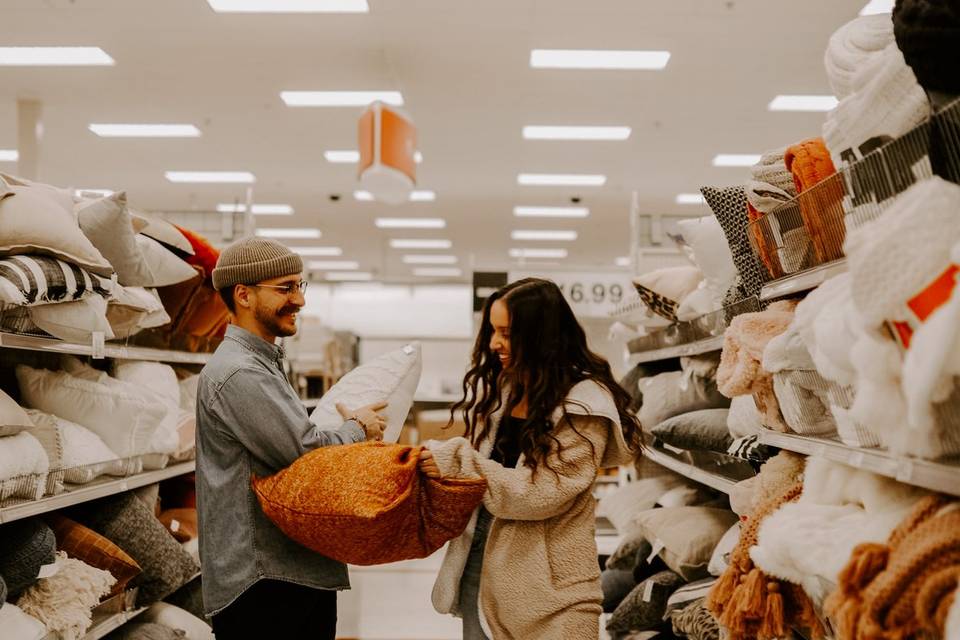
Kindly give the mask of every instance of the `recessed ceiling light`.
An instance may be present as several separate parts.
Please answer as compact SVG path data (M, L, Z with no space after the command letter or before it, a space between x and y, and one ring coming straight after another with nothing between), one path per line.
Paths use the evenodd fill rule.
M894 0L870 0L861 10L859 14L860 16L880 14L891 13L895 4Z
M253 204L250 211L255 215L290 215L294 213L293 207L288 204ZM246 212L246 204L238 204L220 203L216 208L219 213L242 213Z
M696 205L705 204L705 199L702 194L696 193L683 193L677 195L675 200L676 204L687 205Z
M390 246L395 249L417 249L421 250L440 249L450 249L452 246L452 241L445 239L390 239Z
M99 47L0 47L0 66L111 66L115 64L114 60Z
M0 149L0 161L7 162L17 162L19 159L19 152L15 149Z
M372 274L368 272L349 272L351 271L338 272L334 271L325 274L325 279L331 281L368 281L372 280Z
M297 246L295 247L289 247L292 252L304 257L337 257L343 255L343 250L339 247L307 247Z
M514 230L511 234L512 239L523 241L527 240L534 241L575 241L578 236L577 232L569 230Z
M661 70L666 66L670 56L669 51L617 50L572 50L550 49L533 49L530 56L530 67L537 68L570 69Z
M409 200L412 202L418 202L433 201L436 199L436 195L434 191L426 190L415 190L410 193Z
M620 141L628 139L631 134L631 127L623 126L530 126L523 126L522 134L525 139L538 140L589 140Z
M462 270L458 268L415 268L413 271L413 275L419 277L462 277Z
M374 201L373 195L368 191L357 190L353 193L355 200L360 201Z
M359 263L356 261L350 261L342 260L340 261L333 260L329 261L309 261L307 265L309 269L314 270L332 271L337 270L355 270L359 268Z
M747 167L755 165L761 158L761 154L717 154L713 160L713 166L720 167Z
M414 154L414 159L416 163L422 163L423 159L423 155L420 151L416 151Z
M321 233L319 229L305 228L262 228L256 230L256 235L260 237L279 239L317 239L321 237Z
M628 256L624 256L622 257L617 257L615 261L616 266L621 267L631 267L631 258Z
M215 12L222 13L369 13L368 0L208 0L208 4Z
M105 189L87 189L75 189L74 192L75 197L82 198L99 197L97 198L107 197L114 194L116 191Z
M100 137L142 137L146 138L153 137L198 137L202 134L197 127L191 124L114 124L94 123L88 125L88 129Z
M585 207L568 207L546 206L516 206L513 211L515 216L520 217L572 218L584 218L589 216L590 212L589 208Z
M446 227L446 220L439 218L397 218L385 217L385 218L376 218L375 223L377 227L387 229L441 229Z
M832 110L837 106L838 102L837 98L831 95L778 95L768 104L768 110L775 111L816 112L824 112Z
M520 173L517 179L518 184L532 186L555 186L560 185L583 186L603 186L606 182L606 176L595 174L534 174Z
M568 251L565 249L545 249L523 248L510 249L509 254L511 258L547 259L561 259L568 257Z
M254 183L257 179L251 172L241 171L166 171L165 176L168 181L176 183Z
M324 156L327 161L331 163L359 163L360 155L359 151L353 150L329 150L324 152Z
M434 255L429 254L425 255L407 255L403 256L402 260L404 264L445 265L457 264L458 260L457 256L451 255Z
M404 104L402 94L397 91L281 91L281 98L289 107L364 107L377 100L393 106L400 106Z

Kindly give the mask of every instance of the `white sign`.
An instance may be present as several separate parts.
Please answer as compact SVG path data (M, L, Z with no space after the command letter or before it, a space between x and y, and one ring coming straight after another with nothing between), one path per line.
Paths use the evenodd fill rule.
M539 277L554 281L560 288L577 317L597 317L608 318L611 312L626 299L633 287L628 274L624 272L590 272L562 271L544 272L510 272L508 281L512 282L527 277Z

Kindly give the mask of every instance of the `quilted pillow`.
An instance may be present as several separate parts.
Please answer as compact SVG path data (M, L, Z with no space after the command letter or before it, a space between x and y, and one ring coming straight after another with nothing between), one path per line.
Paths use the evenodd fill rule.
M253 488L265 513L288 537L327 557L353 565L372 565L428 556L464 530L486 490L486 480L454 478L429 479L418 472L418 458L422 448L370 442L344 446L320 448L304 455L287 468L272 476L253 479Z
M41 304L28 307L29 318L38 328L55 337L68 342L83 344L90 344L93 334L99 332L108 340L115 337L107 317L108 301L101 296L89 296L80 300L48 304Z
M655 549L660 548L660 556L669 567L689 581L705 578L709 575L707 569L712 553L723 536L739 518L729 510L703 507L678 507L650 510L637 515L636 520L645 538L651 541Z
M71 376L68 372L34 369L26 365L17 365L16 374L24 401L30 406L77 423L96 433L117 456L124 458L150 452L149 443L167 415L167 407L162 404L148 399L141 395L105 382L106 373L100 381Z
M8 597L14 599L37 581L42 566L53 564L55 560L56 542L53 532L43 521L37 518L29 518L6 524L0 529L0 571L8 590Z
M24 306L77 300L94 295L107 297L112 293L113 285L111 280L86 271L75 265L57 259L40 256L22 256L18 255L0 260L0 306L9 305Z
M681 414L670 418L653 427L651 433L663 443L683 449L705 450L725 453L733 440L727 426L728 409L705 409Z
M136 606L148 606L172 593L185 584L199 571L199 567L177 542L143 502L131 493L125 493L83 505L71 512L71 517L112 541L138 563L143 572L139 580L140 588Z
M57 513L47 514L44 518L55 534L58 550L66 552L69 557L77 559L93 567L109 572L117 580L109 595L115 595L125 590L128 584L141 573L140 567L129 555L108 539L78 523Z
M726 237L734 263L739 274L740 292L731 302L737 302L747 297L758 295L765 280L763 265L751 248L748 231L747 199L742 185L726 188L702 187L701 192L720 224Z
M33 424L29 416L24 409L19 406L11 397L0 389L0 437L13 435L32 428Z
M336 403L342 403L351 410L378 402L389 402L388 406L382 413L387 417L387 426L384 436L384 442L396 442L411 408L422 370L421 343L414 342L402 348L385 354L355 368L338 381L322 398L310 417L311 422L322 429L336 429L344 422L336 408Z
M152 239L135 233L127 203L126 193L121 191L95 201L79 209L76 216L83 232L115 268L120 285L152 287L170 285L193 278L194 272L189 265Z
M683 578L669 570L654 575L636 586L614 611L606 627L607 632L614 635L637 631L644 631L654 629L662 623L667 601L671 594L684 584Z
M681 372L669 372L641 380L639 384L645 400L639 414L639 418L644 428L649 431L653 427L674 416L698 410L729 407L730 400L719 393L715 380Z
M113 272L112 266L83 234L74 215L72 196L69 191L40 183L36 183L0 173L0 193L10 193L0 201L0 255L39 254L59 258L101 275L108 276Z

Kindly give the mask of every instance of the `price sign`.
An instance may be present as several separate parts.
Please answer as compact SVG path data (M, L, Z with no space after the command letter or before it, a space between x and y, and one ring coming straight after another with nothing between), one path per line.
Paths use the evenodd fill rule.
M621 303L626 299L633 287L628 277L622 272L511 272L508 277L511 282L524 277L540 277L552 280L558 285L577 317L607 317Z

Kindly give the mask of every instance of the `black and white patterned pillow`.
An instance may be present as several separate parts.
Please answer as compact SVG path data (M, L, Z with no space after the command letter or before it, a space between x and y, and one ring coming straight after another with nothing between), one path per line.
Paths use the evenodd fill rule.
M732 303L747 297L759 295L761 287L766 280L764 267L753 251L750 243L748 230L747 201L743 185L723 188L701 187L701 192L721 226L730 248L733 260L739 275L736 298L724 302Z
M634 286L640 297L650 310L657 315L672 322L678 322L677 311L679 303L648 288L638 284L634 283Z
M77 266L55 258L35 255L15 255L0 260L0 309L7 305L28 306L77 300L92 295L109 296L113 289L113 280L89 272Z

